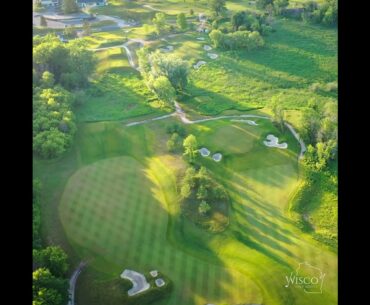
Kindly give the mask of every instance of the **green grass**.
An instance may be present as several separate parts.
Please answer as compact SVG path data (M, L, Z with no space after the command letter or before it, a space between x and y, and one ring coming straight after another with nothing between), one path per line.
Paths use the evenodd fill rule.
M333 161L328 171L321 173L316 173L313 177L310 188L301 188L291 202L291 209L293 212L293 216L301 225L303 230L309 231L313 234L314 238L328 245L330 249L336 252L338 244L338 209L337 178L337 166L336 161Z
M221 151L225 157L220 163L204 158L199 159L228 190L231 198L230 225L226 231L220 234L209 234L180 216L177 202L176 175L184 169L184 162L178 157L167 153L165 146L168 137L165 128L174 118L134 127L125 127L120 123L108 122L80 124L74 148L63 159L47 163L38 161L35 176L41 177L47 191L44 208L51 219L57 217L54 209L46 204L51 200L60 201L59 212L69 242L76 257L89 260L90 271L79 280L94 281L100 278L110 281L117 278L125 267L146 271L154 267L165 273L174 282L174 289L169 299L157 304L178 304L199 305L211 302L218 304L256 303L285 304L293 300L299 300L299 304L336 304L336 255L325 250L309 236L301 233L284 213L290 194L296 187L298 179L296 146L288 144L291 149L285 150L271 149L260 144L268 132L279 135L278 131L267 121L255 126L221 120L186 126L187 132L195 134L202 145L214 151ZM286 275L304 260L324 269L327 274L323 295L317 296L305 294L298 290L282 289ZM90 283L81 282L81 289L77 290L79 303L84 305L84 295L89 294ZM65 185L63 197L48 190L62 190ZM228 146L222 144L227 137L230 144L241 143ZM285 134L289 144L292 136ZM43 225L53 227L49 220ZM110 304L119 304L110 298ZM100 274L92 277L89 272Z
M141 79L137 72L133 72L132 69L127 67L127 62L122 49L111 49L99 52L100 60L98 71L107 73L97 77L93 82L87 92L87 99L76 111L78 121L88 121L121 120L134 117L151 114L159 115L168 113L171 109L162 108L162 104L157 100L153 93L149 90Z
M265 106L274 95L281 94L284 106L289 109L298 109L305 106L310 98L322 103L336 100L336 94L321 94L310 91L309 86L315 82L329 83L336 80L337 74L336 31L332 29L325 29L299 23L294 21L287 20L276 24L276 31L266 38L266 45L263 49L249 52L239 51L220 52L219 50L211 50L219 54L219 58L211 60L206 57L206 51L201 57L196 55L197 60L204 60L208 63L197 71L192 71L189 92L193 97L188 102L192 104L195 109L204 114L214 114L229 108L238 108L246 110L251 107Z

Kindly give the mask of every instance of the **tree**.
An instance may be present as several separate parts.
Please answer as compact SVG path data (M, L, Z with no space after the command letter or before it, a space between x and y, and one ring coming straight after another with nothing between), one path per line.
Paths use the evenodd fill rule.
M314 110L309 108L304 111L302 117L302 135L306 142L312 144L316 144L317 140L318 132L320 128L320 118L317 111Z
M166 132L170 134L177 133L180 137L184 137L186 135L186 131L184 127L181 125L177 123L174 123L167 126L166 127Z
M142 75L145 80L147 74L149 73L151 69L151 65L149 61L149 52L147 48L146 47L142 47L144 48L141 48L136 52L138 60L138 64L140 72Z
M158 35L162 34L165 30L167 26L166 25L166 18L165 14L160 12L161 13L156 13L155 16L152 21L155 26L155 30L157 34Z
M40 232L41 220L40 199L41 182L37 179L33 179L33 192L32 213L32 219L33 235L32 240L33 244L33 248L37 248L41 247L41 239Z
M212 30L209 36L212 42L215 47L228 50L239 49L244 49L251 50L262 47L264 45L264 41L261 35L256 31L239 31L231 33L225 34L218 30Z
M193 167L188 167L186 171L183 180L183 184L187 184L191 187L189 188L193 188L195 187L196 171Z
M58 82L62 73L68 70L68 66L67 62L68 56L68 50L64 44L54 35L49 34L41 38L41 43L36 39L33 40L37 42L36 43L33 48L33 65L37 73L40 75L45 71L48 71L54 74L56 82Z
M182 198L185 199L190 197L191 193L191 188L189 184L186 183L182 185L180 193Z
M63 0L62 5L62 9L63 13L68 14L78 12L79 10L78 6L75 0Z
M156 94L158 98L166 104L168 105L172 105L174 101L176 96L176 92L171 83L170 82L167 77L163 76L158 76L160 77L155 78L152 83L153 90Z
M231 18L231 23L233 27L234 31L237 31L241 25L244 25L246 21L246 13L243 11L239 11L235 13L234 13Z
M289 0L274 0L273 4L275 11L276 14L279 15L280 15L283 10L289 5Z
M337 108L337 104L333 102L329 102L324 105L323 110L323 118L321 119L320 128L318 132L318 141L325 142L331 140L331 139L337 141L338 133L337 121L338 119Z
M221 14L227 10L226 7L226 0L210 0L210 8L214 15L217 16L221 15Z
M188 62L181 59L174 54L168 55L156 51L149 55L149 61L151 65L151 73L155 79L156 78L162 75L167 77L170 82L177 92L183 91L187 85L188 81L189 67Z
M47 26L47 22L45 17L42 15L40 17L40 26L45 27Z
M43 8L41 1L42 0L36 0L34 4L34 9L35 7L38 11L39 10Z
M66 273L68 269L68 258L67 254L63 250L63 249L58 246L50 246L44 249L40 250L33 249L33 255L34 263L38 269L39 268L43 267L48 269L54 275L58 277L63 277Z
M55 82L54 75L48 71L45 71L42 75L41 79L41 83L44 88L52 88Z
M68 135L60 131L55 128L51 128L50 130L43 131L37 134L33 138L33 150L39 155L44 158L55 158L61 155L66 149L69 143L70 139Z
M58 278L51 274L49 270L45 268L40 268L36 270L32 273L33 281L33 304L46 305L59 305L66 304L68 297L68 281L63 279Z
M196 196L198 200L202 200L207 199L208 195L208 193L207 189L204 185L200 185L197 192Z
M265 9L267 5L273 5L273 0L257 0L256 2L256 6L260 9Z
M198 210L201 215L206 215L211 209L211 207L206 201L202 200L199 206Z
M194 135L190 134L188 137L187 136L183 142L184 150L185 148L184 155L188 156L190 162L193 162L197 154L198 150L198 146L196 137Z
M271 101L271 102L270 106L273 114L273 122L275 122L279 128L282 133L284 130L284 110L280 96L274 96Z
M170 152L174 152L175 151L179 148L180 144L180 137L177 133L173 133L170 138L167 142L167 147Z
M198 172L197 177L199 181L199 185L202 185L207 188L211 187L211 179L208 170L203 166L201 166Z
M178 26L181 30L185 30L187 27L187 21L184 13L181 13L177 15L177 19L176 22Z
M91 26L89 22L85 21L84 20L83 27L83 31L85 36L90 36L91 34Z

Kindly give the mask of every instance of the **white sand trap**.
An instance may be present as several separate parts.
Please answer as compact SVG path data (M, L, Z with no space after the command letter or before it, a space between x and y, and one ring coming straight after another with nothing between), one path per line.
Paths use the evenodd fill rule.
M204 61L198 61L197 64L193 65L194 69L196 69L196 70L200 68L202 66L206 64L206 62Z
M210 151L206 148L202 147L204 148L202 148L199 150L200 154L204 157L206 157L210 155Z
M151 272L150 270L150 275L153 277L157 277L158 275L158 271L156 270L152 270Z
M165 285L165 281L162 279L160 278L155 280L155 285L156 283L157 287L161 287Z
M204 37L198 37L195 39L202 41L206 40L205 39Z
M122 278L130 280L132 282L133 286L129 291L128 289L128 295L131 296L138 294L150 288L150 285L146 280L145 276L140 273L137 272L132 270L125 269L120 276Z
M214 161L219 162L222 160L222 154L221 153L217 153L213 155L212 158Z
M212 59L214 59L218 58L218 54L214 53L207 53L208 57Z
M244 120L232 119L234 120L230 120L234 122L239 122L246 123L253 126L258 126L258 125L255 121L251 120Z
M266 136L267 140L267 141L262 142L267 146L270 147L274 147L278 148L285 149L289 146L288 145L287 143L278 143L278 137L276 137L273 135L270 134Z
M212 50L212 47L208 45L206 45L203 47L205 51L209 51Z

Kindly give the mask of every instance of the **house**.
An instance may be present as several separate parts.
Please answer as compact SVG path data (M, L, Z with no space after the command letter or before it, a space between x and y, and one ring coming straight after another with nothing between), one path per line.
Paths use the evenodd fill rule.
M80 8L83 8L89 6L104 6L108 4L107 1L108 0L76 0L76 2Z

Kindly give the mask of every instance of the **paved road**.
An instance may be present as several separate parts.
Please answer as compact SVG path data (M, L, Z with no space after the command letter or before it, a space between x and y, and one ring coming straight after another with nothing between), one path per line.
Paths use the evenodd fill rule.
M82 270L86 265L86 263L85 262L81 262L77 268L72 275L69 282L69 294L70 298L68 302L68 305L75 305L75 288L78 277L80 274Z

